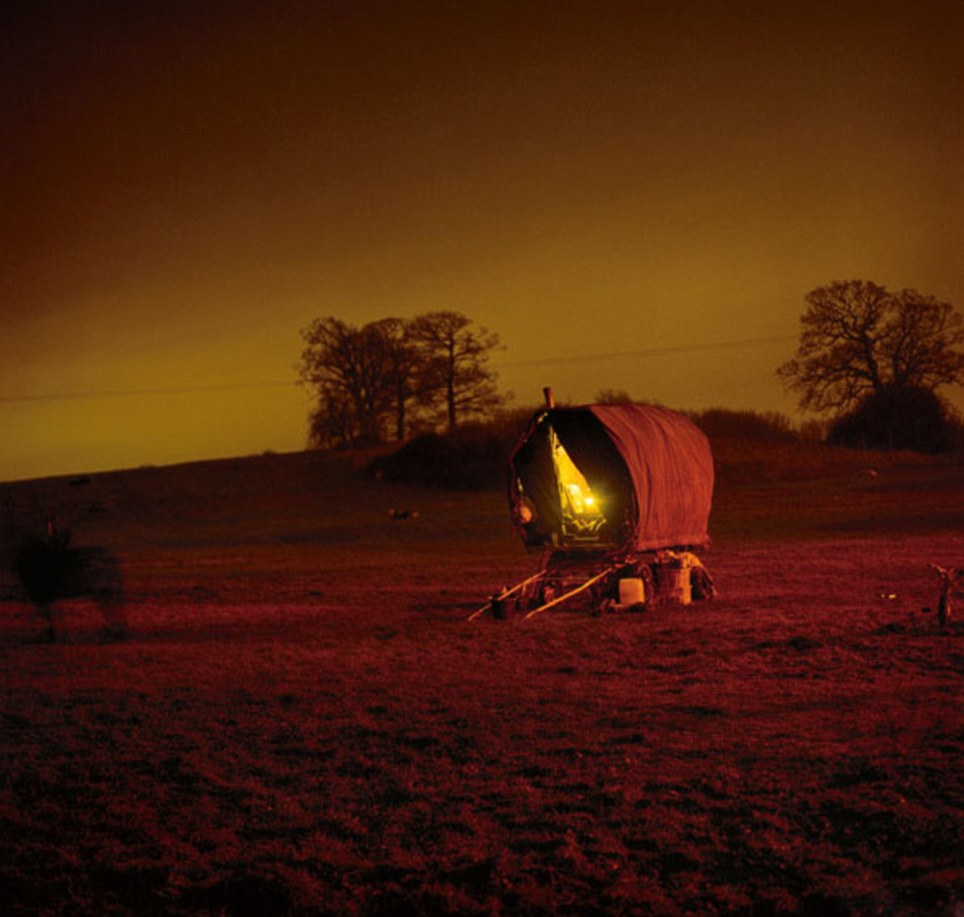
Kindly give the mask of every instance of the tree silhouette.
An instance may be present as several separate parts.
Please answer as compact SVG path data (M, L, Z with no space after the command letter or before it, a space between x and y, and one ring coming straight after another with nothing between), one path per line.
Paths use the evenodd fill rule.
M496 374L486 365L490 352L500 345L498 335L473 326L472 321L458 312L444 311L423 314L411 320L388 318L357 327L331 316L316 319L300 331L305 345L297 368L302 384L314 390L316 404L309 415L309 441L316 446L333 446L384 441L392 430L396 439L404 440L413 411L436 414L452 430L465 418L484 415L503 404L506 399L496 388Z
M310 445L321 448L345 446L357 442L360 437L360 430L352 403L345 399L343 392L334 386L323 383L316 386L316 403L309 413L309 433L308 438Z
M410 322L396 318L386 318L373 324L378 333L386 362L386 381L391 391L391 399L394 403L395 440L404 441L407 432L408 404L418 393L419 378L423 368L425 359L421 350L413 339Z
M820 412L849 410L870 394L879 394L892 387L934 391L941 385L960 383L964 377L964 354L957 349L964 343L964 320L952 305L907 289L895 294L870 281L851 280L817 288L806 295L807 309L801 317L802 330L797 355L776 370L787 389L800 392L799 407Z
M305 346L298 368L301 382L316 389L319 404L312 416L312 429L329 435L337 433L346 442L379 442L382 438L383 420L391 408L391 401L394 390L392 375L394 365L383 329L376 323L357 328L333 317L323 317L313 321L301 331Z
M486 366L491 352L500 346L499 336L483 327L474 328L472 321L461 313L450 311L437 311L415 317L411 325L411 338L421 350L423 361L420 388L424 400L441 405L449 432L455 430L460 421L475 415L484 415L502 405L508 399L497 390L496 373Z

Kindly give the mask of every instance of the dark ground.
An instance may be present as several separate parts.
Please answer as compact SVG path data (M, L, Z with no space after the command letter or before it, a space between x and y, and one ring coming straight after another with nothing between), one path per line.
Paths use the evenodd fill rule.
M6 533L43 510L71 517L77 542L106 545L123 561L128 601L128 639L103 643L99 608L83 598L64 603L58 644L39 643L44 626L7 573L0 592L0 894L8 914L921 914L964 914L964 610L942 633L933 614L939 583L928 563L964 566L964 467L952 461L719 443L713 549L704 556L721 594L711 603L594 618L566 607L530 621L464 621L489 593L535 569L509 529L504 501L494 494L454 494L363 483L347 462L312 454L243 460L0 486ZM390 507L418 508L419 520L391 521Z

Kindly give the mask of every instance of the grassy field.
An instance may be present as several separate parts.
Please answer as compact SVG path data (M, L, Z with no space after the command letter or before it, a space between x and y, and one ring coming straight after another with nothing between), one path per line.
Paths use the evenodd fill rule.
M957 460L715 441L718 477L707 562L720 593L714 602L595 617L564 607L528 622L465 619L490 593L536 569L512 533L501 494L457 494L367 482L350 459L308 452L0 486L1 550L50 512L72 524L75 542L110 547L124 564L129 637L104 643L98 607L83 599L63 603L57 644L40 642L43 623L4 566L0 581L0 897L8 914L466 914L947 914L964 914L964 613L942 631L936 622L937 578L929 563L964 567L964 466ZM419 510L418 520L390 520L392 507Z

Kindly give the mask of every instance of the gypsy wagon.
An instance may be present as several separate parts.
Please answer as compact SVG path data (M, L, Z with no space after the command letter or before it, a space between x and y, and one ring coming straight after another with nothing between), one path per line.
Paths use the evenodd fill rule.
M506 586L470 617L489 612L502 618L513 605L529 617L577 598L588 598L594 611L641 606L655 598L673 598L684 603L713 594L712 582L695 552L709 544L708 526L714 479L713 461L707 437L684 415L659 406L636 404L595 404L576 407L556 407L547 389L546 406L533 415L509 460L509 506L512 522L528 550L542 553L537 572L512 588Z

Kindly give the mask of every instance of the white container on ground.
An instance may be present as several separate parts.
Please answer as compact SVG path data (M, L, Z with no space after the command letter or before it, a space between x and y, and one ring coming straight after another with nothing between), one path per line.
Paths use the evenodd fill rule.
M623 578L619 580L619 605L623 607L644 604L645 602L645 592L643 582L641 578Z

